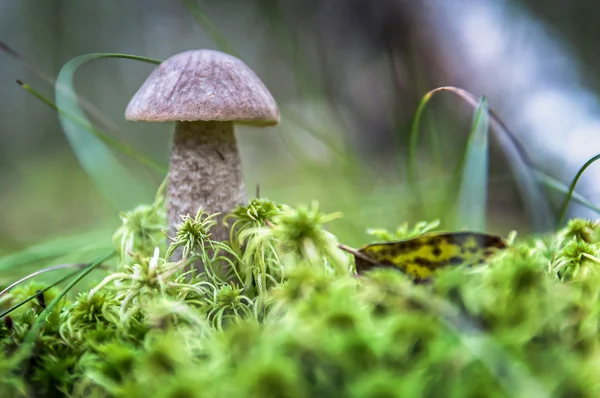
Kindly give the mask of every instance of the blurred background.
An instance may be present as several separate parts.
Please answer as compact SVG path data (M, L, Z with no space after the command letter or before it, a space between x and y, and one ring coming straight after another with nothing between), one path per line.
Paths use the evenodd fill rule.
M203 48L231 50L256 72L273 94L283 112L280 126L262 129L239 126L237 131L249 197L254 195L259 184L261 196L292 205L318 200L324 212L342 211L345 216L330 227L348 245L366 244L368 228L396 228L400 223L441 218L444 223L454 198L447 190L464 152L474 109L446 92L433 99L424 114L418 148L418 169L423 193L418 206L405 180L410 126L423 94L436 87L449 84L489 98L491 106L519 140L538 168L568 184L582 164L600 151L600 110L598 102L600 55L598 48L600 3L581 0L421 0L199 0L195 1L122 0L1 0L0 5L0 40L21 55L26 62L0 50L0 255L51 239L78 235L83 243L107 239L119 224L119 212L152 200L161 175L115 152L143 184L115 200L105 197L84 171L63 132L56 113L14 82L18 78L53 99L55 78L63 65L74 57L87 53L108 52L134 54L162 60L184 50ZM124 121L125 106L155 65L125 59L100 59L84 65L74 76L77 91L94 121L112 136L161 163L167 165L173 125L132 123ZM488 226L491 231L504 234L513 229L526 232L531 229L503 150L492 140ZM596 182L600 170L593 165L583 177L579 191L594 203L600 197ZM593 216L581 207L571 206L571 215ZM550 195L555 209L560 206L560 196ZM119 174L108 177L118 184Z

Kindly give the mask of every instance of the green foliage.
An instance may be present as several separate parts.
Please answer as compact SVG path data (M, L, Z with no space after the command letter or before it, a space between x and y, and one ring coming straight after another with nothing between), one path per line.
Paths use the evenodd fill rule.
M5 354L0 361L0 392L5 396L138 397L211 397L215 396L298 397L326 396L330 397L471 396L509 397L596 396L600 390L595 371L600 355L600 309L597 299L600 289L600 228L596 222L575 219L555 234L514 242L483 266L441 269L430 285L416 285L394 269L376 269L358 277L352 273L351 258L337 248L337 238L323 228L339 214L322 214L316 206L291 208L258 198L236 209L226 219L232 227L231 242L212 242L209 234L215 218L201 212L183 220L169 248L164 247L159 235L164 226L164 197L158 195L155 203L124 214L114 241L119 263L92 289L62 301L41 319L42 307L34 300L0 322L0 346ZM436 229L438 222L399 227L396 231L372 230L371 235L382 240L406 239ZM8 307L44 286L33 283L11 290L0 305ZM35 324L40 324L33 349L24 356L21 349ZM186 250L181 260L171 261L170 256L177 246ZM62 296L55 288L45 293L47 303ZM194 265L201 261L201 273Z

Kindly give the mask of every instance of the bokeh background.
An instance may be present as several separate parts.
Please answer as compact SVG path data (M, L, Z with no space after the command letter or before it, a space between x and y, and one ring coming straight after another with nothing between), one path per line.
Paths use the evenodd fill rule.
M249 196L254 196L258 184L261 195L291 205L317 200L325 212L341 211L345 216L330 227L346 244L357 245L367 242L367 228L393 228L404 222L445 218L454 198L447 189L464 151L474 109L447 93L433 99L424 116L419 147L419 172L425 194L419 207L406 183L408 133L421 97L436 86L454 85L489 98L490 104L523 145L538 168L568 184L580 166L600 150L598 88L600 54L597 49L600 26L596 23L600 3L582 0L277 0L196 0L205 19L203 29L189 3L172 0L0 0L0 40L22 55L22 60L0 50L0 255L46 240L78 235L85 242L109 237L119 223L119 212L151 200L162 176L118 154L119 158L144 182L144 189L132 189L118 204L102 196L78 162L60 126L57 114L14 82L18 78L53 99L53 82L62 66L75 56L97 52L117 52L164 59L180 51L199 48L230 49L259 74L280 105L283 120L279 126L263 129L240 126L237 131ZM85 64L75 75L78 93L94 120L114 137L166 165L173 125L127 123L123 116L127 102L155 66L130 60L104 59ZM489 230L503 234L513 229L527 232L529 225L504 153L492 141L489 205ZM597 203L599 170L592 165L584 177L578 191ZM593 216L580 207L572 206L572 215ZM552 195L553 205L558 208L560 196Z

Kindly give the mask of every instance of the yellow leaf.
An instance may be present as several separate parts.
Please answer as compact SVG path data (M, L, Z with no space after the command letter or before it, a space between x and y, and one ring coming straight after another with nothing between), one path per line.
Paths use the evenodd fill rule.
M430 278L435 270L447 266L467 265L471 266L483 263L485 259L499 249L503 249L507 246L500 237L487 234L471 232L448 232L427 234L406 240L372 244L362 247L355 253L356 269L359 274L375 267L394 267L413 277L417 282Z

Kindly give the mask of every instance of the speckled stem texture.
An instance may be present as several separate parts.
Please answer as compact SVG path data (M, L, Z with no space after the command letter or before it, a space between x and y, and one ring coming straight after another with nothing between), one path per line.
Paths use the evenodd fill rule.
M171 155L168 178L168 220L170 236L175 236L175 226L181 222L181 215L190 214L193 218L199 207L203 207L206 213L221 213L217 219L218 223L211 229L211 238L215 240L229 240L229 230L222 225L223 217L236 206L247 202L241 166L232 122L206 121L177 122Z

